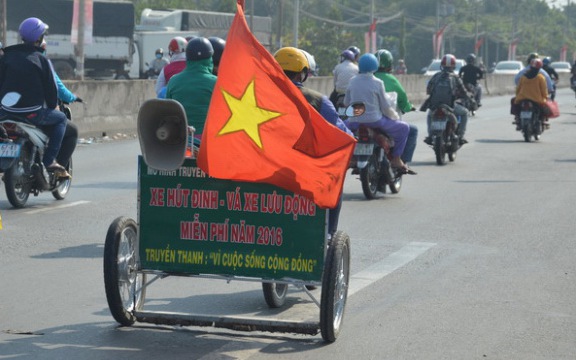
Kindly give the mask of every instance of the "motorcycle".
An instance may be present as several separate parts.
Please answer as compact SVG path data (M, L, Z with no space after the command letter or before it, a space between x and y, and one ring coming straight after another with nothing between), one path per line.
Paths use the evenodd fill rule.
M536 141L540 139L540 136L547 127L546 117L544 115L540 106L535 102L528 100L522 100L519 105L519 115L517 120L520 130L523 134L525 142L530 142L532 138Z
M379 191L385 193L388 186L392 194L396 194L401 190L403 171L391 167L390 162L392 150L394 146L394 142L392 138L376 129L361 125L354 133L357 141L349 167L352 169L352 174L359 174L363 192L367 199L374 199ZM356 103L346 108L345 115L348 117L358 116L365 112L365 105L362 103Z
M430 144L435 152L437 165L446 165L446 155L451 163L456 160L457 152L461 146L457 131L459 122L459 118L454 114L454 110L449 106L441 103L437 108L430 110L431 121L430 124Z
M17 209L25 206L31 193L36 196L45 191L50 191L55 199L63 200L69 191L71 184L71 177L61 178L51 172L48 172L42 162L43 155L49 138L38 128L33 125L26 123L25 118L17 119L14 115L0 119L0 173L3 173L2 180L5 185L5 191L10 204ZM61 104L61 109L69 119L71 114L69 109L65 104ZM72 158L65 169L72 175Z

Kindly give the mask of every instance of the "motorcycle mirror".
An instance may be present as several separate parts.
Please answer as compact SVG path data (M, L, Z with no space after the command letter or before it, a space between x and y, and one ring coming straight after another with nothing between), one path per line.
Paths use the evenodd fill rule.
M348 106L345 111L345 115L348 117L353 117L362 115L365 111L365 104L363 103L355 103Z

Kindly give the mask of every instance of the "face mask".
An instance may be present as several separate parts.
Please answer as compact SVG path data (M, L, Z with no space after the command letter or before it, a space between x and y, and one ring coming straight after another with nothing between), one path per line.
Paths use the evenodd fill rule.
M156 58L159 59L161 59L162 58L162 54L156 54Z

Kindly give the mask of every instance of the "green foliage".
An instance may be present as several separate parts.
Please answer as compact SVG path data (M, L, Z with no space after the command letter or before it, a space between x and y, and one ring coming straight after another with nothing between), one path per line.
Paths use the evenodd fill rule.
M519 59L533 51L548 55L557 60L562 46L569 46L568 55L576 51L576 19L576 4L560 8L550 8L544 0L374 0L374 16L381 20L403 11L403 16L377 25L378 48L385 48L391 51L395 59L404 58L411 73L417 72L433 58L432 37L439 27L449 25L445 33L445 52L450 52L461 58L474 51L475 40L481 37L485 39L478 56L487 64L507 58L509 45L514 39L518 39L517 54ZM300 0L298 32L298 46L315 56L321 75L329 75L338 61L340 52L353 44L364 50L364 35L369 26L352 26L356 24L370 24L371 0ZM245 0L245 11L247 15L253 10L255 15L272 17L273 45L294 46L294 0ZM210 11L235 12L236 0L133 0L138 18L143 8L197 9Z

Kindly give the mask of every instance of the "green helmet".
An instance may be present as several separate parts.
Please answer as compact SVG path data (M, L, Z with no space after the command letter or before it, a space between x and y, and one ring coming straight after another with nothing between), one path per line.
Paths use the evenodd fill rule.
M393 61L393 57L389 50L383 49L381 49L376 52L375 56L377 57L379 64L379 70L390 71L392 68Z

